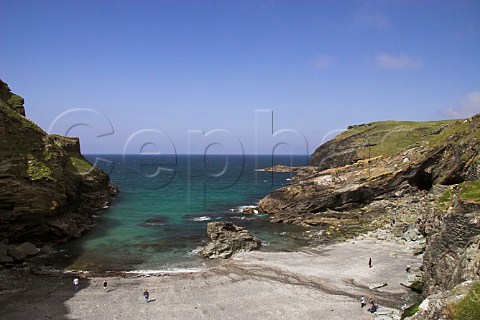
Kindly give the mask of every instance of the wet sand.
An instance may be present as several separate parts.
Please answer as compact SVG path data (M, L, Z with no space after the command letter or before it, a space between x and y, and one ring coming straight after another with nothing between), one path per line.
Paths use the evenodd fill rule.
M36 319L145 319L370 319L373 315L367 311L368 306L362 309L359 302L361 295L378 301L381 312L392 311L389 307L398 309L405 303L404 298L409 290L399 284L406 278L405 266L410 265L414 268L421 265L421 256L414 256L401 245L367 238L363 240L345 242L324 247L293 252L272 253L258 252L241 253L213 268L195 273L152 275L131 275L127 277L95 277L80 273L80 290L75 291L72 282L75 274L22 275L18 280L2 275L0 293L0 318L5 320ZM150 302L145 302L142 294L145 288L150 292ZM387 283L387 286L377 289L368 289L372 284ZM108 282L108 293L102 291L105 278ZM373 266L369 269L368 258L372 258Z

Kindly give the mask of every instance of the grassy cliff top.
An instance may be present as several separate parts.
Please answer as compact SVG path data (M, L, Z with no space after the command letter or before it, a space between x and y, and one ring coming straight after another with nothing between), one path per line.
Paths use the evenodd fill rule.
M393 157L413 148L421 148L425 152L441 146L448 142L453 137L458 138L461 143L471 139L480 140L480 114L468 119L419 122L409 121L382 121L365 124L349 126L347 130L321 146L312 154L312 165L321 165L322 169L350 164L362 159L374 158L379 156L386 157Z
M441 121L416 122L410 121L388 121L374 122L366 125L352 126L346 131L337 136L335 140L353 139L352 143L367 147L358 154L362 157L366 157L368 151L371 157L382 156L394 156L405 150L428 143L434 143L444 139L446 128L455 124L460 121L452 120L445 120Z

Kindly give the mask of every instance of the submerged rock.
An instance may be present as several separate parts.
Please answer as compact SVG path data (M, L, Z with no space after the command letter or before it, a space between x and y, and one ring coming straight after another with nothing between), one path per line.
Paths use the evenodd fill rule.
M253 236L244 228L237 226L230 222L210 222L207 226L207 234L209 242L200 252L201 257L213 259L220 258L226 259L230 257L234 254L238 252L255 250L261 248L261 241L257 238Z
M153 227L162 226L168 223L169 222L169 218L164 216L156 216L158 217L149 218L144 221L145 222L140 225L143 227Z

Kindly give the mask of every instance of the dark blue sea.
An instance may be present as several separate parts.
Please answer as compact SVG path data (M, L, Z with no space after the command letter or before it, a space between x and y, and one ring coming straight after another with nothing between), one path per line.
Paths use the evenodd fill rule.
M211 221L230 221L247 229L262 240L262 250L271 251L293 250L307 244L301 235L307 230L302 227L271 223L266 214L244 215L240 213L243 207L254 205L273 190L289 183L292 173L275 173L257 170L274 165L308 165L309 156L221 155L87 155L88 160L111 175L111 182L120 188L120 193L109 206L95 215L95 226L81 238L68 242L60 247L60 254L68 258L71 267L89 270L116 271L145 270L180 271L202 268L209 263L198 256L198 248L206 243L206 224Z

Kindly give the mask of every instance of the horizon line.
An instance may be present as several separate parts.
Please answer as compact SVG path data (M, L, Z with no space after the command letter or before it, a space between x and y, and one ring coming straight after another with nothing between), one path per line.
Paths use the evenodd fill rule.
M259 153L245 153L241 154L231 153L233 154L227 153L215 153L211 154L205 153L180 153L166 154L144 153L82 153L80 154L84 156L91 155L131 155L154 156L164 156L187 155L215 155L226 156L224 155L231 156L240 156L244 155L253 156L259 155L266 156L270 155L273 156L310 156L313 154L296 154L298 153L290 154L281 154Z

